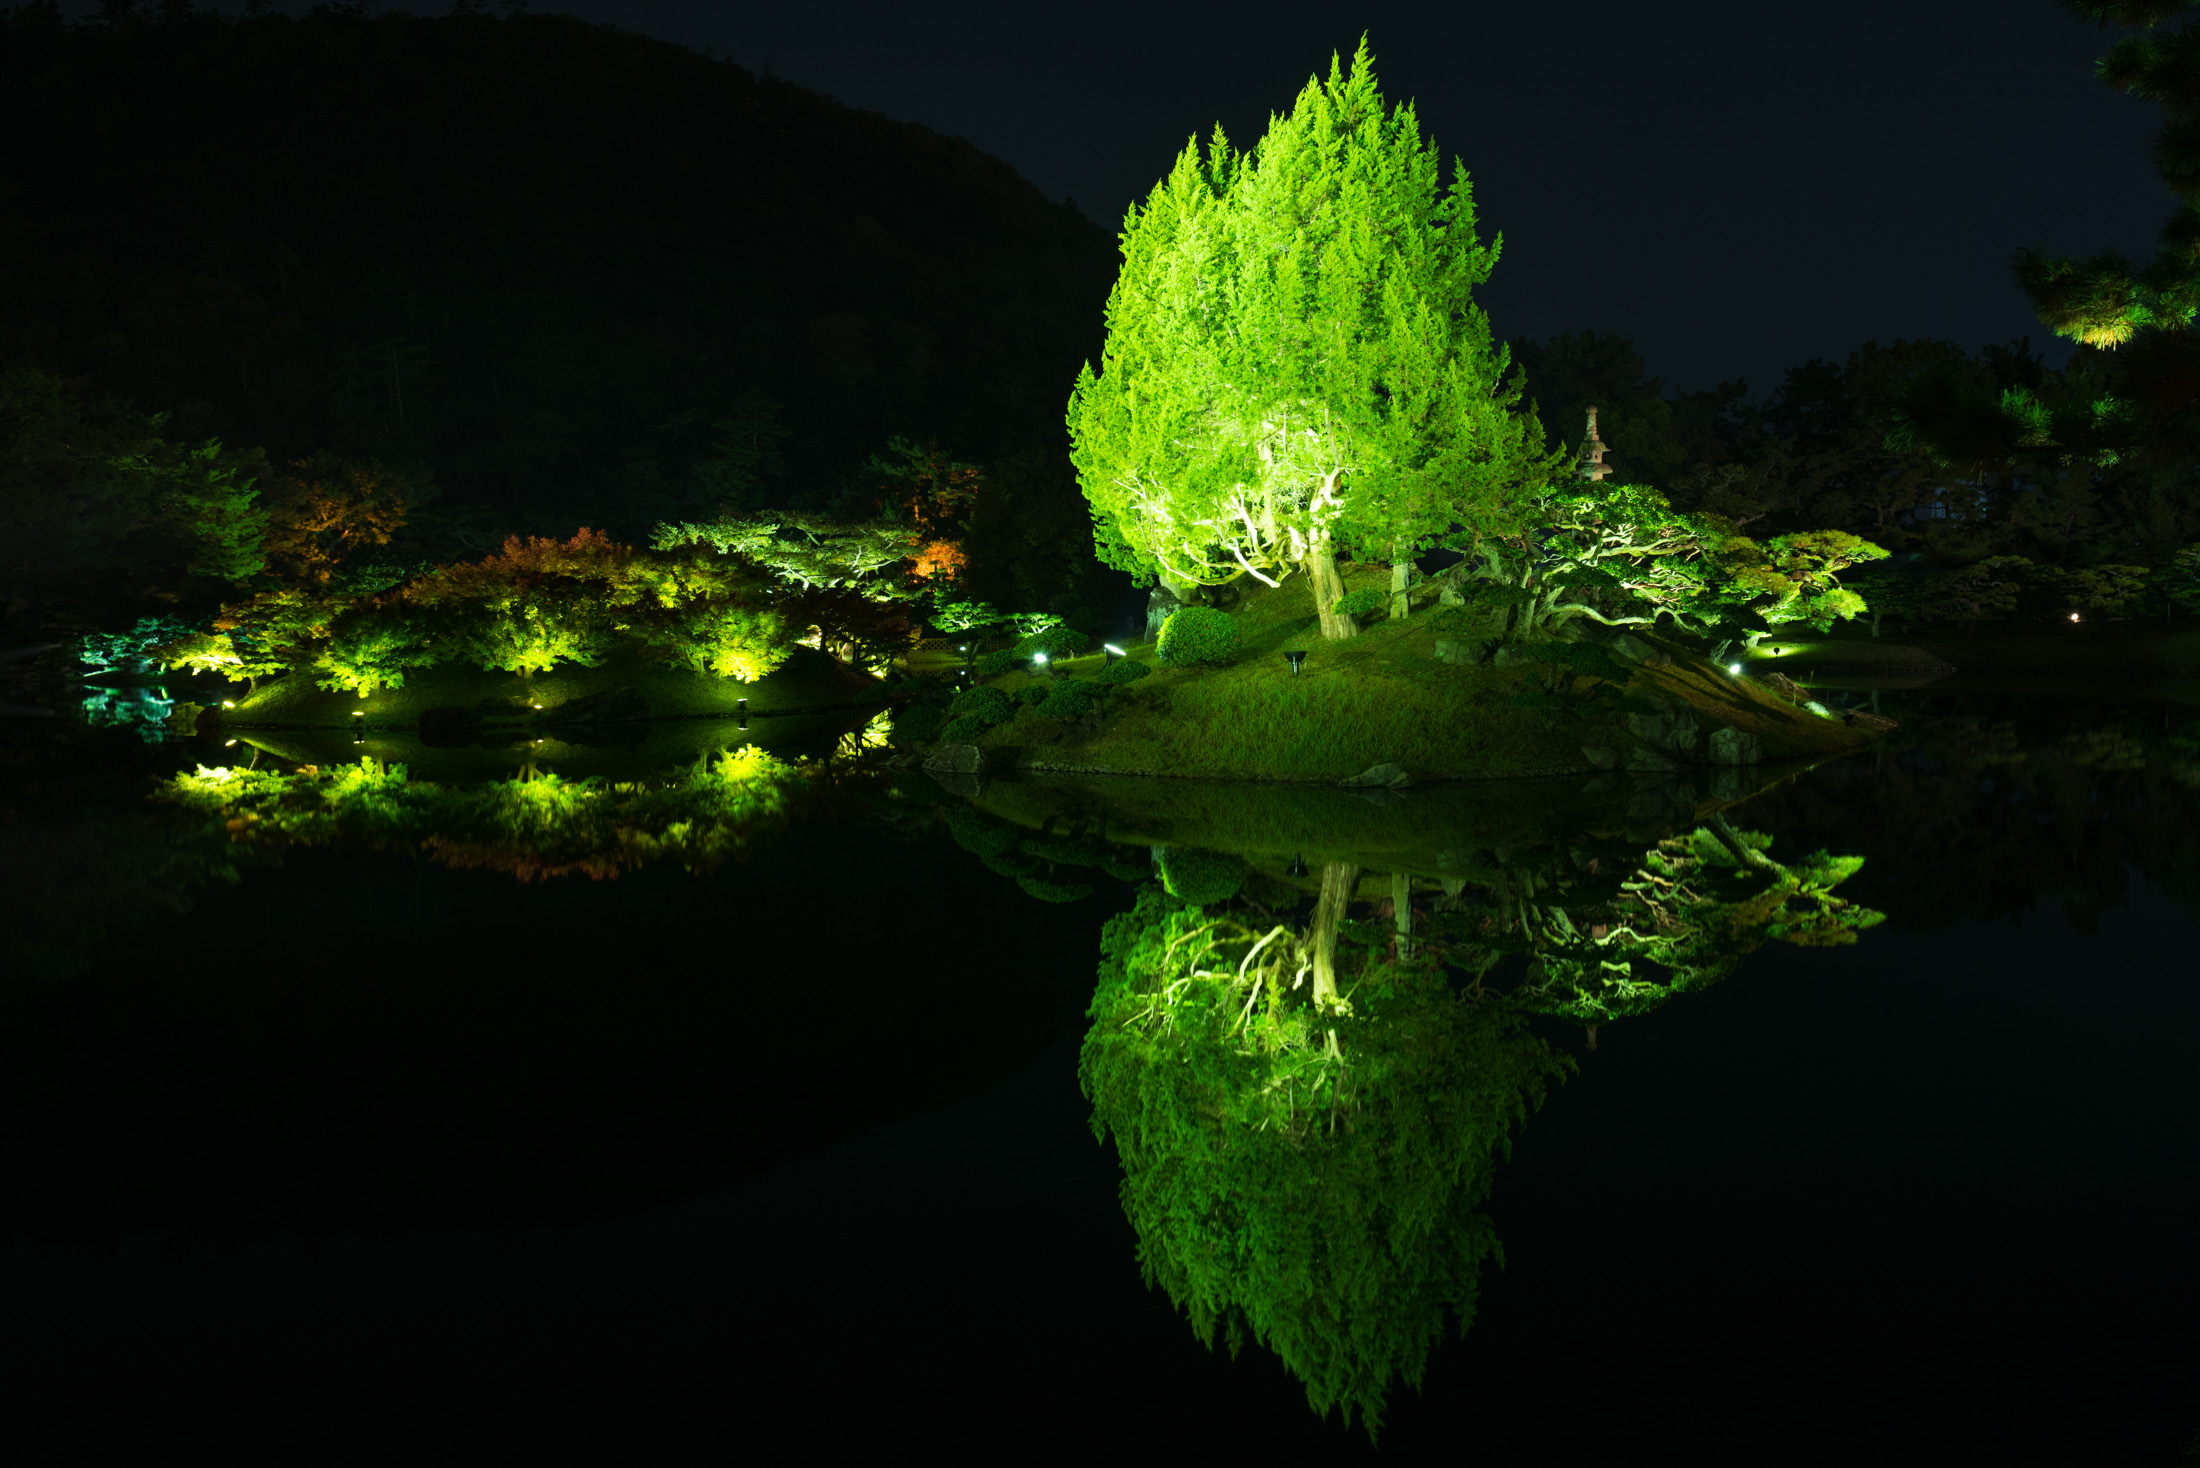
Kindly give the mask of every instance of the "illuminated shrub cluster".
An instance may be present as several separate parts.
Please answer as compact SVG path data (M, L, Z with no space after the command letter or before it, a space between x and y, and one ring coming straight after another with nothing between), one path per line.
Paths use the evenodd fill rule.
M565 662L594 667L622 645L677 668L750 682L774 671L806 635L845 660L861 660L907 645L914 626L881 581L803 581L743 553L694 540L642 551L585 528L568 541L512 538L495 556L432 570L403 586L374 595L349 595L323 588L276 587L223 609L210 634L180 633L158 651L169 661L196 669L252 678L303 668L326 690L367 693L379 687L401 687L409 670L452 661L529 676Z

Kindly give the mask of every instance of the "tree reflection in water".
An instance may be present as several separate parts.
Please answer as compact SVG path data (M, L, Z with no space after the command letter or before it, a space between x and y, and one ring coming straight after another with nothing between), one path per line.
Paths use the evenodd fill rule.
M1821 854L1787 866L1768 855L1769 840L1716 816L1625 861L1568 848L1437 883L1400 874L1364 882L1357 865L1333 860L1302 878L1317 894L1310 920L1284 919L1298 893L1283 879L1251 871L1237 895L1201 907L1155 885L1108 927L1080 1070L1098 1138L1114 1141L1124 1174L1121 1194L1148 1284L1164 1289L1205 1344L1265 1345L1305 1384L1311 1408L1379 1431L1388 1391L1400 1379L1416 1387L1447 1317L1471 1323L1482 1262L1501 1253L1483 1206L1511 1131L1573 1063L1528 1029L1531 1014L1561 1015L1595 1026L1719 980L1764 943L1847 944L1882 916L1832 895L1860 861ZM1514 954L1527 960L1515 982L1497 982L1501 963ZM1374 918L1353 917L1373 898Z
M827 767L809 761L787 762L750 746L701 759L692 767L638 780L564 779L551 772L529 772L521 778L458 785L412 780L405 765L366 760L329 769L308 765L289 771L201 767L194 773L177 775L157 792L159 799L220 819L238 842L347 842L381 846L416 846L448 866L499 869L526 881L577 873L602 880L650 862L673 861L692 871L710 870L788 822L798 793L822 780Z

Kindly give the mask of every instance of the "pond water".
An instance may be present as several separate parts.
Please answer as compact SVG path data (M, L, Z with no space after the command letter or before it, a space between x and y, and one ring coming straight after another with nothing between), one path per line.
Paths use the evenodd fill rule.
M660 727L612 745L430 750L402 742L156 739L114 715L2 720L7 981L0 989L6 1374L35 1461L79 1461L91 1444L214 1428L242 1450L346 1439L404 1447L436 1420L439 1459L715 1460L763 1442L829 1451L949 1438L981 1453L1026 1442L1597 1463L1677 1451L1711 1459L2176 1462L2200 1428L2200 1076L2187 1053L2200 1013L2200 715L2186 705L1885 690L1902 730L1868 754L1806 771L1364 791L925 775L859 721Z

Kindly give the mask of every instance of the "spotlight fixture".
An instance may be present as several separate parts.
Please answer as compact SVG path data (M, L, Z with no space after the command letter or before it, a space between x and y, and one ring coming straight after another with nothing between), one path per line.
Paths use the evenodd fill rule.
M1308 654L1306 650L1290 650L1283 653L1289 663L1294 677L1298 676L1302 666Z
M2081 618L2078 612L2074 611L2069 614L2069 620L2074 623L2080 622Z
M1733 663L1728 665L1728 672L1732 675L1740 675L1742 671L1742 665L1739 663Z

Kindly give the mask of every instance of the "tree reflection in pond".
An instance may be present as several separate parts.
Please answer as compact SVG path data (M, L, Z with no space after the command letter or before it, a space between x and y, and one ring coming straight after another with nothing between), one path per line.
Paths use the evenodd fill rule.
M1124 1175L1121 1194L1148 1284L1165 1290L1205 1344L1265 1345L1304 1383L1314 1412L1359 1419L1374 1437L1394 1382L1416 1386L1449 1316L1462 1332L1473 1317L1481 1264L1501 1252L1483 1205L1510 1133L1573 1063L1527 1027L1533 1013L1603 1023L1720 979L1763 943L1840 944L1881 919L1831 893L1860 863L1821 854L1790 866L1768 856L1769 840L1716 817L1625 862L1563 850L1452 882L1417 924L1413 879L1376 879L1392 910L1370 922L1350 916L1365 890L1358 867L1335 861L1304 877L1319 896L1303 928L1283 920L1284 881L1255 874L1239 897L1197 906L1156 885L1108 926L1080 1069L1096 1136L1114 1142ZM1528 960L1517 984L1493 982L1500 961L1515 953Z

